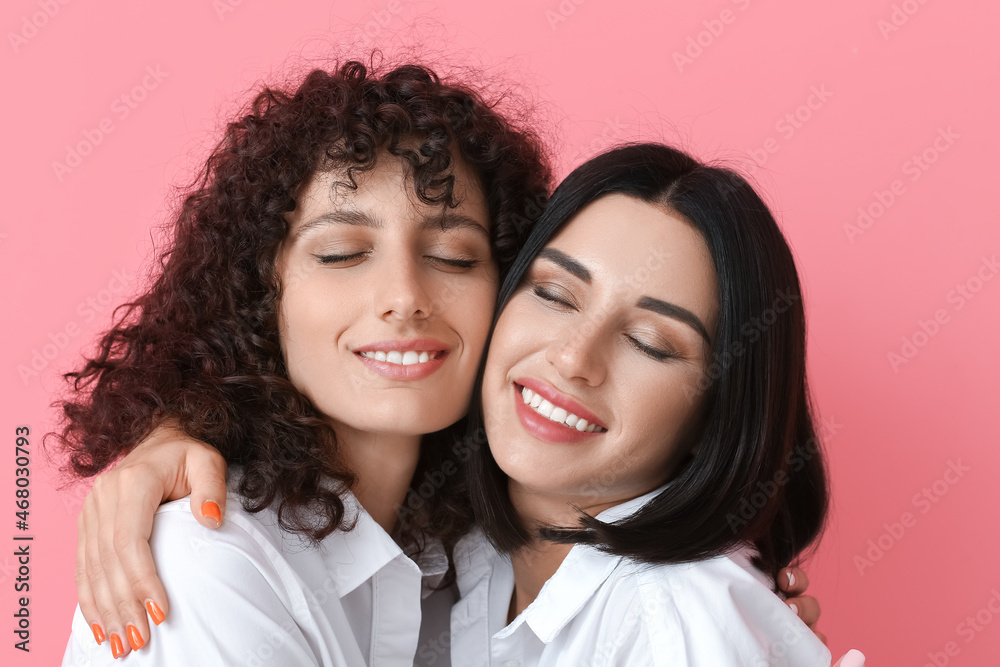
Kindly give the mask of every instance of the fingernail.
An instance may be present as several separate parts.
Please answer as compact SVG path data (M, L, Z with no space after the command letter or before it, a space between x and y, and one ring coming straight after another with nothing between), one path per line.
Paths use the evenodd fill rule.
M161 624L165 618L165 616L162 611L154 601L148 600L145 606L151 618L156 625Z
M104 634L100 626L95 622L92 626L92 630L96 641L98 645L102 644L105 638Z
M851 649L844 657L841 662L841 667L864 667L866 658L861 652L855 649Z
M127 634L129 642L133 650L139 650L144 646L144 642L138 629L133 625L127 625Z
M124 648L120 637L116 633L111 633L109 638L113 656L116 659L124 654Z
M794 603L789 603L788 605L791 610L798 616L798 609L796 604Z
M217 527L221 525L221 512L217 503L210 500L204 502L201 508L201 512L204 517L212 518L216 523Z
M789 588L794 587L795 583L795 577L792 571L788 570L786 574L787 574L788 584Z

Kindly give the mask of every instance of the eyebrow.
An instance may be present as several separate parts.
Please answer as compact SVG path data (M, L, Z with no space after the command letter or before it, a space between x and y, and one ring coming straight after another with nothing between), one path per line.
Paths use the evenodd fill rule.
M376 229L381 229L383 225L381 220L363 211L337 210L320 215L301 225L294 236L300 237L312 229L326 225L333 225L340 224L366 227Z
M473 218L463 214L447 211L440 215L424 217L419 226L421 230L434 229L439 229L443 231L449 231L455 229L470 229L476 231L489 240L489 230Z
M320 226L341 224L379 229L384 227L383 220L364 211L344 210L336 210L321 215L303 224L296 232L296 237L300 237L309 231ZM471 217L461 214L450 212L446 212L440 215L426 216L419 222L419 230L439 229L446 232L455 229L469 229L477 231L489 241L489 232L484 226Z
M711 341L707 329L698 317L690 311L684 308L662 300L647 296L643 296L637 301L636 306L642 309L648 310L677 320L687 324L693 328L705 341L711 345Z
M553 248L545 248L539 253L538 257L546 259L556 264L571 274L589 284L592 282L592 276L589 270L585 266L575 259L564 253Z

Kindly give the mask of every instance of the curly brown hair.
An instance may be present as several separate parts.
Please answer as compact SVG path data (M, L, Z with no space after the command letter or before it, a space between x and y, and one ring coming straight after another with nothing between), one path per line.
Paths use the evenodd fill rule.
M338 528L349 529L338 489L355 483L351 471L337 466L337 439L326 419L289 381L278 334L277 310L281 289L274 267L278 249L290 229L285 215L295 209L297 192L319 170L342 169L353 188L356 174L373 169L380 155L393 154L408 164L415 193L427 204L455 206L451 168L456 153L477 174L489 208L492 252L503 276L547 200L552 174L539 136L509 119L471 87L442 81L430 68L412 64L378 68L350 60L332 71L313 70L291 91L267 87L256 95L244 116L230 124L183 202L173 224L173 240L160 259L160 268L149 291L121 307L113 325L81 370L65 374L73 393L60 403L64 423L55 438L68 459L67 469L75 478L99 474L167 418L193 437L216 446L228 462L243 466L237 487L247 511L256 512L275 503L281 526L319 540ZM421 510L408 515L406 525L452 541L469 522L456 495L463 481L453 474ZM448 434L439 433L425 441L418 473L436 466L446 454L437 449Z

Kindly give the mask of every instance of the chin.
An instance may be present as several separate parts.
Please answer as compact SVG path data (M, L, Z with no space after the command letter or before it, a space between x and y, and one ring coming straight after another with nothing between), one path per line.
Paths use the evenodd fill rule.
M464 416L464 411L443 412L439 410L435 410L433 406L401 406L389 402L363 420L353 420L357 428L365 431L387 433L395 435L424 435L442 430L460 420Z

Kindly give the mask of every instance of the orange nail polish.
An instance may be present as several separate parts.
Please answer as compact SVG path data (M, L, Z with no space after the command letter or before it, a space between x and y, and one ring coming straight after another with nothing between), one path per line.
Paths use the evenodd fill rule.
M162 611L154 601L150 600L146 602L146 608L151 618L156 625L160 624L164 621L165 617Z
M111 633L109 639L112 651L113 657L116 659L124 654L124 650L121 638L115 633Z
M98 645L102 644L105 638L104 634L100 626L95 622L92 626L92 630L96 641Z
M217 527L221 525L221 512L217 503L209 500L204 502L201 508L201 512L204 517L212 518L216 523Z
M144 642L137 628L133 625L127 625L127 634L129 642L133 650L139 650L144 646Z

